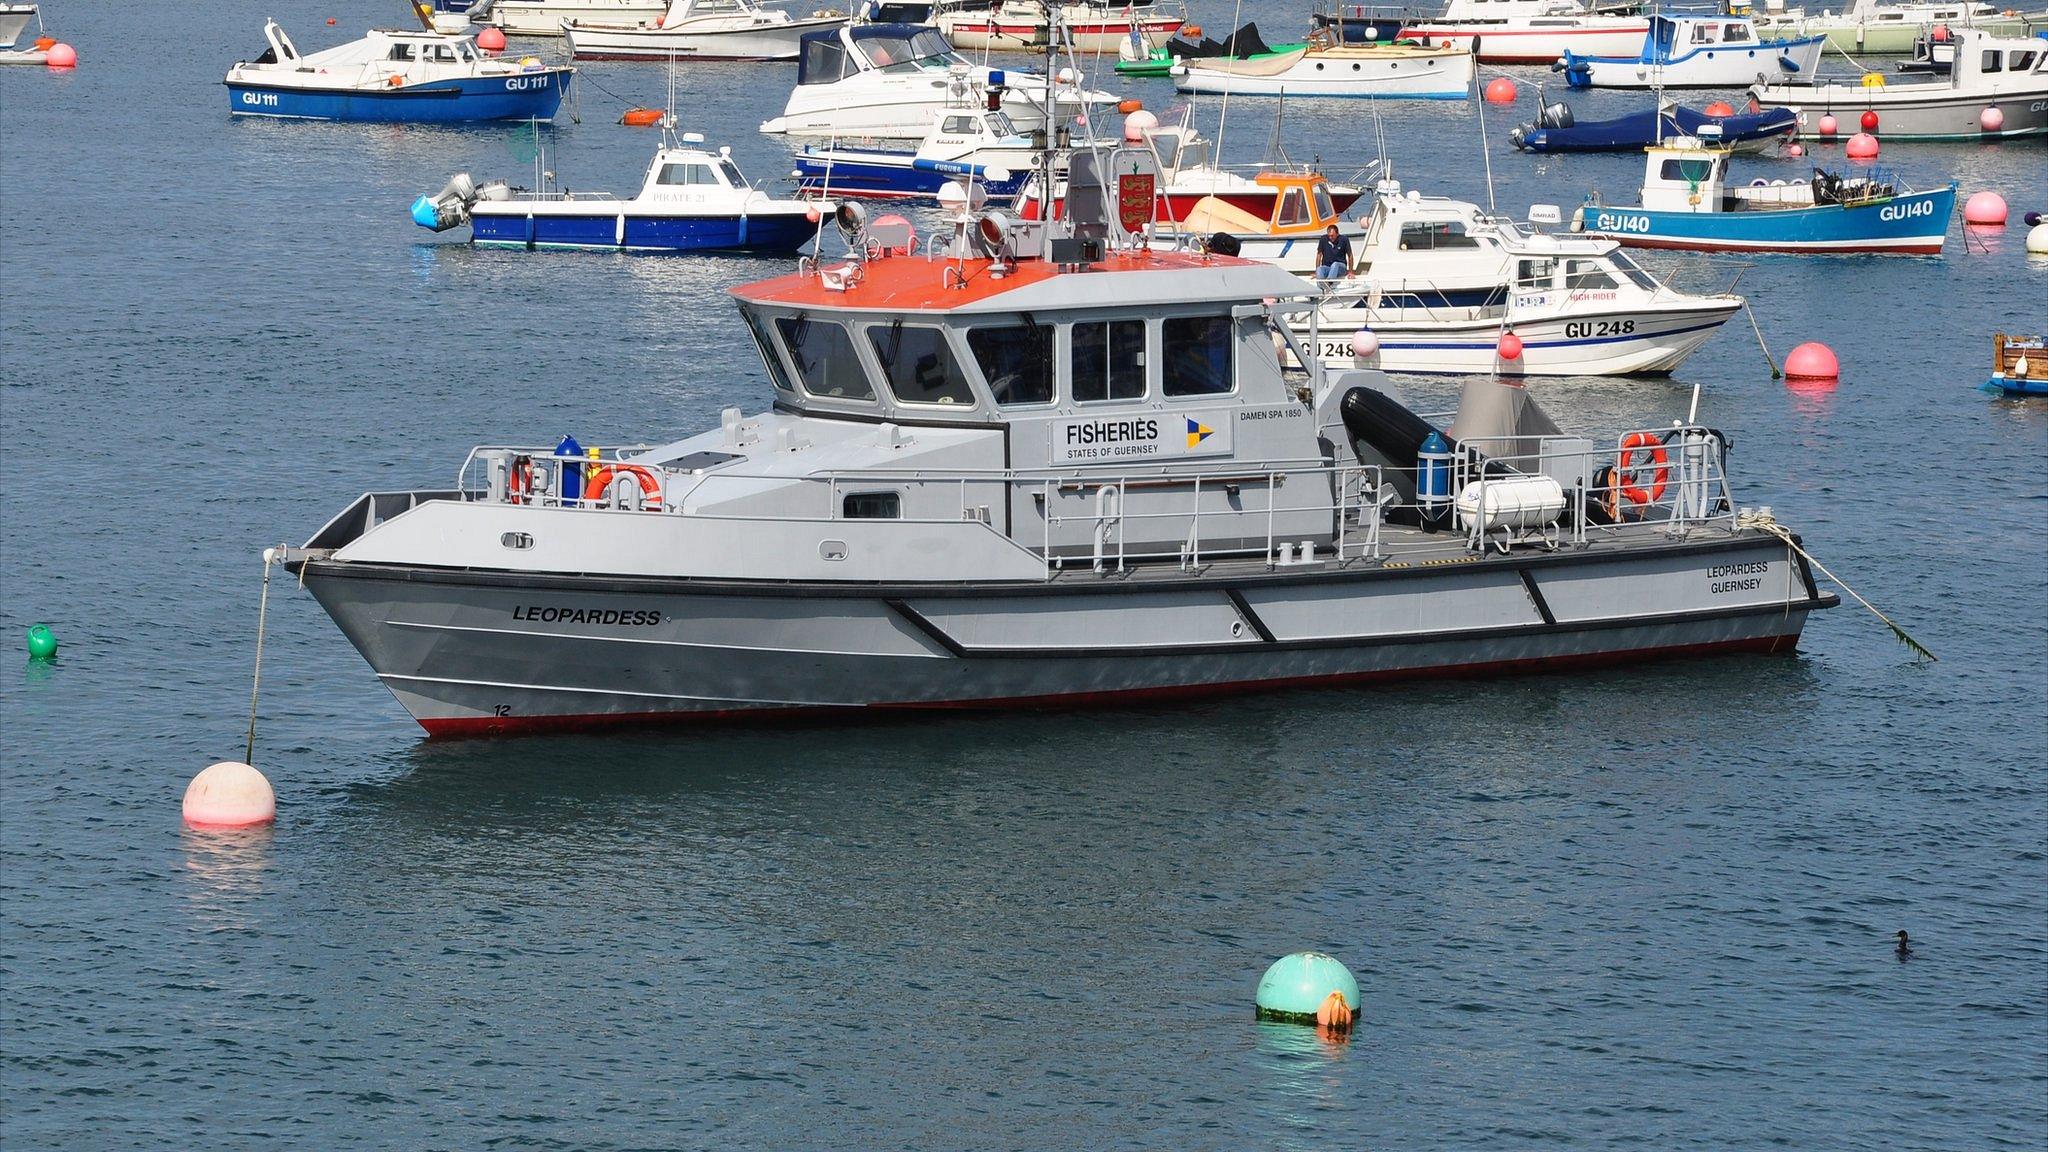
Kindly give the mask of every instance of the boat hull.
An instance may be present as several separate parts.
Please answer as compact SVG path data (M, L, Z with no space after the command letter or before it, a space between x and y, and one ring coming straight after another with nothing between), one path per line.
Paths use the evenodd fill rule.
M1522 342L1522 353L1515 361L1502 360L1497 349L1504 322L1499 317L1461 322L1435 322L1374 313L1364 308L1326 310L1318 325L1313 352L1332 368L1370 368L1409 374L1484 374L1567 377L1657 375L1670 373L1740 309L1737 301L1685 309L1590 311L1514 318L1510 326ZM1374 356L1360 359L1351 352L1352 333L1369 327L1380 343Z
M559 108L573 74L564 68L509 75L422 82L414 85L353 90L315 89L230 80L226 84L231 114L241 116L363 122L449 123L512 120L552 121Z
M1757 20L1758 33L1824 37L1830 49L1848 53L1888 55L1907 55L1914 53L1916 42L1934 26L1932 21L1902 21L1837 23L1815 18L1789 19L1773 22L1766 16ZM1999 38L2024 37L2030 35L2030 19L2024 15L1945 20L1941 22L1953 29L1974 29ZM2039 21L2042 15L2037 13L2033 20Z
M844 25L845 17L837 17L757 23L735 28L718 28L714 23L686 21L672 28L608 26L576 23L564 31L574 60L642 60L665 61L671 58L732 61L796 60L803 34Z
M1506 64L1551 64L1569 51L1590 56L1622 56L1639 50L1650 27L1645 20L1605 22L1584 27L1566 28L1539 28L1452 24L1423 24L1404 27L1398 34L1397 39L1413 39L1432 44L1450 44L1471 49L1479 62Z
M596 21L626 25L652 22L666 13L669 4L662 2L635 2L628 0L546 0L537 3L530 0L501 0L492 7L487 21L510 35L541 37L558 37L563 35L563 22L569 20Z
M1812 84L1825 43L1822 36L1803 39L1738 46L1701 48L1664 64L1653 64L1634 57L1586 57L1574 52L1563 57L1562 66L1568 85L1574 88L1663 89L1692 88L1743 88L1762 81L1790 84ZM1793 66L1787 69L1781 60L1789 60Z
M1613 238L1628 246L1709 251L1739 251L1838 254L1871 253L1936 255L1942 251L1957 192L1954 186L1851 206L1831 205L1810 208L1693 213L1587 206L1582 209L1585 233Z
M974 50L1030 51L1043 48L1050 39L1046 23L1039 21L1004 19L1000 12L978 11L941 15L938 26L956 48ZM1068 23L1068 30L1075 51L1084 54L1116 53L1131 36L1131 22L1120 19ZM1171 40L1183 23L1178 17L1143 18L1137 25L1148 48L1159 48Z
M792 175L797 179L799 195L879 200L933 201L940 189L957 179L954 173L913 167L913 154L846 150L830 153L815 153L807 150L796 155ZM1014 200L1031 173L1031 154L1028 149L1009 157L978 154L962 161L961 165L1005 167L1011 174L1006 180L980 180L990 200L1002 202Z
M2048 135L2048 83L2031 92L2006 92L1993 95L1953 93L1946 84L1929 84L1926 94L1910 91L1920 85L1903 82L1883 90L1830 82L1806 89L1760 88L1752 90L1767 99L1785 104L1797 114L1801 135L1817 136L1820 117L1833 114L1841 125L1856 126L1865 110L1877 112L1879 119L1878 133L1883 141L1918 140L1985 140ZM2004 119L1999 132L1985 131L1979 117L1991 106L1999 109Z
M303 564L304 582L413 718L434 736L503 734L633 723L942 708L1055 707L1321 683L1612 666L1620 660L1721 651L1792 652L1809 612L1836 602L1815 592L1802 563L1776 538L1746 532L1704 542L1495 557L1457 566L1364 566L1227 581L1198 577L1163 585L1085 576L1023 587L755 585L416 569L318 560Z
M1468 98L1475 71L1474 59L1468 51L1384 60L1335 58L1323 61L1314 54L1305 55L1291 67L1275 74L1261 75L1196 64L1178 67L1172 73L1177 91L1195 93L1316 97L1461 100Z
M799 211L725 216L687 215L634 211L541 212L479 204L471 218L472 242L480 247L686 253L711 252L794 253L815 236L817 225Z

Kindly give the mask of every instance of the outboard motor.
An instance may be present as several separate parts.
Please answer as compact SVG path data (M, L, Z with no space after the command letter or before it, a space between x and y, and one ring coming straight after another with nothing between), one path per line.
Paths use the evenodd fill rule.
M418 225L440 233L468 222L470 208L479 198L478 189L467 173L458 173L450 179L441 191L432 197L422 196L411 206L411 216Z
M1512 128L1508 135L1511 145L1520 150L1526 150L1527 133L1535 125L1525 125Z
M1574 126L1575 119L1569 105L1558 101L1540 109L1536 126L1544 128L1569 128Z

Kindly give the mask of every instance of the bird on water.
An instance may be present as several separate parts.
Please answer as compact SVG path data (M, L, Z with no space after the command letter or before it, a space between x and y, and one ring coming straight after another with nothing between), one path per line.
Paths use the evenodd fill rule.
M1904 961L1912 956L1913 952L1909 945L1909 937L1907 931L1902 929L1896 933L1897 938L1896 955L1899 960Z

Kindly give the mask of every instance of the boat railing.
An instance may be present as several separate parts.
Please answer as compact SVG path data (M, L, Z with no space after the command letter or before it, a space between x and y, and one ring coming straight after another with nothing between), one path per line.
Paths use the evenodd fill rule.
M1049 578L1079 562L1098 572L1124 572L1135 564L1170 563L1190 572L1217 558L1261 559L1269 569L1316 562L1392 561L1423 553L1443 554L1461 535L1464 550L1581 547L1608 534L1656 528L1678 536L1704 526L1733 527L1734 507L1724 468L1725 440L1704 426L1676 424L1669 428L1631 430L1607 444L1565 435L1461 440L1449 457L1403 469L1304 458L1187 468L1165 465L1107 473L1046 469L850 469L796 475L748 470L730 454L699 452L672 462L648 463L637 446L557 456L552 448L479 447L466 459L455 490L434 496L626 515L685 515L713 519L825 523L865 518L847 498L882 491L893 495L890 523L979 524L1037 558ZM781 511L726 513L690 505L701 488L728 480L800 486ZM368 511L386 518L397 507L387 500ZM572 472L577 495L565 495Z
M1412 311L1419 308L1432 323L1506 319L1513 296L1505 284L1493 285L1489 296L1479 305L1431 304L1430 294L1443 301L1448 301L1448 292L1433 279L1419 278L1380 279L1368 273L1354 273L1326 289L1323 304L1342 303L1354 298L1363 298L1370 316L1378 320L1383 310ZM1389 304L1388 297L1403 298L1399 305ZM1459 291L1469 291L1484 285L1475 285Z

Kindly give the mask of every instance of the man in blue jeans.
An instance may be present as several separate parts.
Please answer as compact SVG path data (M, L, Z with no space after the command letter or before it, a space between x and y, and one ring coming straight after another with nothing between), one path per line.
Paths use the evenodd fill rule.
M1320 281L1332 281L1342 279L1349 270L1351 255L1349 241L1342 237L1337 224L1330 224L1318 244L1316 278Z

